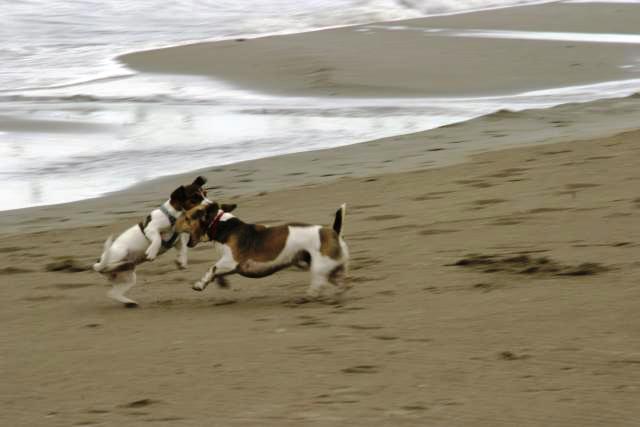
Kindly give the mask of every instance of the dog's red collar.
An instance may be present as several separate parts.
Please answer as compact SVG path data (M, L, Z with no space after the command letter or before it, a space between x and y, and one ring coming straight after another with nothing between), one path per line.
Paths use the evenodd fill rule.
M208 228L207 233L210 239L210 240L214 240L215 234L217 230L217 228L223 215L224 215L224 211L220 210L210 224Z

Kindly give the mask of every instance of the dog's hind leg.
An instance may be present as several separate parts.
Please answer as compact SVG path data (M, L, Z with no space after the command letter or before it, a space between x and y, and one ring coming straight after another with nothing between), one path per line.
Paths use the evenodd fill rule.
M329 275L329 281L337 288L335 293L342 294L353 286L352 285L349 280L349 251L347 245L341 237L339 241L341 249L341 255L339 260L337 260L338 264L332 270Z
M136 275L135 270L128 270L115 273L110 277L110 281L113 287L109 290L107 295L111 298L122 303L127 307L137 307L138 304L133 300L123 295L132 288L136 283Z
M323 287L329 283L329 279L332 271L336 265L334 260L319 253L311 254L311 283L306 293L309 298L316 298L320 296Z
M329 275L328 280L330 283L336 287L336 294L341 294L351 288L351 284L347 280L347 270L346 265L342 264L333 268Z

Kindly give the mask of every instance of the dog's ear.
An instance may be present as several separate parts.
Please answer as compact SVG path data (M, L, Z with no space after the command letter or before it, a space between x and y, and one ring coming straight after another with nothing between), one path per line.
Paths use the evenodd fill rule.
M220 208L217 202L213 202L206 206L206 216L206 217L209 221L215 218Z
M220 208L222 210L225 212L231 212L236 209L237 205L238 204L222 204Z
M170 199L174 201L182 203L183 202L187 199L187 194L186 190L184 186L180 186L175 190L171 193Z
M199 220L203 218L208 218L209 214L209 212L208 207L203 209L197 208L195 212L190 217L194 220Z
M207 180L206 178L202 176L198 176L193 182L192 185L199 186L197 187L202 187L205 183L206 185Z

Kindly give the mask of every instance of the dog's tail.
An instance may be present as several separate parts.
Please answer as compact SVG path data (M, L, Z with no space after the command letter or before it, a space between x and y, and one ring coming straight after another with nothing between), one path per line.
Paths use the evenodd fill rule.
M344 221L346 214L346 203L343 203L340 207L336 212L335 214L335 218L333 224L333 230L340 236L342 236L344 228Z
M97 272L103 272L106 268L109 263L109 250L113 243L113 236L109 236L107 240L105 241L102 254L98 262L93 265L93 269Z

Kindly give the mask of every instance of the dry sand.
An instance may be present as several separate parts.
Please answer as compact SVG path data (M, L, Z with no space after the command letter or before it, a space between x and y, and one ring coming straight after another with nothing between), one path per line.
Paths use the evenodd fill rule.
M127 54L119 58L124 64L136 70L151 72L211 75L225 80L240 87L289 95L354 96L461 96L504 93L591 83L608 80L637 78L637 72L619 67L635 63L640 53L638 44L610 44L558 41L544 41L449 37L444 33L424 33L423 29L481 29L613 33L636 33L640 17L638 5L580 4L554 3L536 6L517 7L500 10L393 22L385 26L409 26L409 30L392 30L377 28L367 31L357 31L374 25L325 30L293 35L199 44Z
M22 211L22 218L44 231L5 231L0 244L1 269L0 308L3 380L0 387L1 425L334 425L444 425L448 426L543 425L607 426L636 425L638 416L640 345L637 307L640 300L640 244L638 184L640 177L640 130L588 141L559 143L475 155L470 162L443 168L377 174L372 167L363 177L312 184L316 172L332 173L332 151L318 152L308 168L294 161L270 173L276 183L298 165L300 174L287 176L292 186L308 172L307 185L250 195L224 187L217 198L238 203L237 215L248 221L274 223L286 219L329 224L334 209L344 200L350 204L345 233L353 255L351 279L355 288L341 300L298 305L291 302L307 288L308 273L290 271L259 280L232 278L232 291L210 287L202 294L189 288L215 258L215 251L206 243L190 252L190 269L176 272L170 253L140 269L139 284L130 294L142 304L138 310L126 310L106 298L104 279L89 271L70 271L88 265L98 255L104 238L139 220L141 212L161 202L157 195L125 194L65 206L68 222L55 214L46 219L47 207ZM387 160L391 162L416 154L408 149L422 143L424 152L432 154L428 132L409 136ZM92 211L96 218L111 218L103 225L77 227L74 212ZM487 119L501 129L513 129L523 118L504 113ZM475 134L478 121L432 131ZM240 179L232 166L208 178ZM274 159L250 163L263 182L268 181L262 165ZM469 261L467 266L452 266L472 254L497 256ZM105 200L112 204L108 213L100 209ZM162 181L168 187L184 178Z

